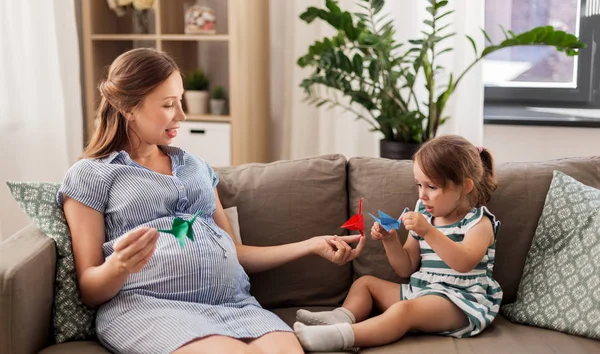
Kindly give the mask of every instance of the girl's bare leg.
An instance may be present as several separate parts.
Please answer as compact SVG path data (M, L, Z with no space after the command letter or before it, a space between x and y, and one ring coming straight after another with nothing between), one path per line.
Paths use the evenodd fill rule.
M393 305L381 315L352 326L354 334L354 346L363 347L369 347L392 343L402 337L409 331L413 330L423 332L435 333L460 329L468 324L466 316L457 306L447 299L436 295L428 295L416 299L399 302Z
M331 311L313 312L301 309L297 313L297 320L302 323L310 325L324 325L340 323L351 323L359 322L367 318L371 311L374 304L380 311L384 311L392 305L400 300L400 284L394 283L371 276L363 276L356 280L352 285L348 295L342 307Z
M363 321L368 317L374 304L381 312L385 311L394 304L400 301L400 284L388 281L371 276L362 276L354 282L344 303L343 307L347 309L354 314L357 323Z
M463 312L450 301L440 296L431 295L411 300L397 302L392 305L381 315L356 324L351 325L346 323L322 326L305 326L297 322L293 327L304 349L315 351L340 350L349 349L353 347L366 347L382 345L391 343L399 339L411 330L434 333L458 329L467 325L467 319Z

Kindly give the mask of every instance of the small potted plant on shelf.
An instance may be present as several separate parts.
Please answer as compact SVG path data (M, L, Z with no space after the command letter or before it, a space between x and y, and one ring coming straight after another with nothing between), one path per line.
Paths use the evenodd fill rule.
M185 91L184 95L187 107L187 114L206 114L208 110L209 90L210 81L202 69L197 69L189 72L185 77Z
M224 115L226 110L226 93L225 89L221 86L216 86L211 93L210 108L211 114L216 115Z

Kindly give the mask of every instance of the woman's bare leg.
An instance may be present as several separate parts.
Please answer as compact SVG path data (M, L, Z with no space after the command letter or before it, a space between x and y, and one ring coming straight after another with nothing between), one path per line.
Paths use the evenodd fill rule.
M258 354L264 354L261 350L250 346L242 341L234 338L223 336L219 336L215 335L206 337L192 341L184 345L174 352L174 354L214 354L223 353Z
M271 332L248 342L250 346L265 354L303 354L304 352L297 338L293 332Z

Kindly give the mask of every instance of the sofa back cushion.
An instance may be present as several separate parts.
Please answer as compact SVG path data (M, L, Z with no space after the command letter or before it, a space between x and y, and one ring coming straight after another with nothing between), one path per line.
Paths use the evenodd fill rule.
M406 281L395 274L388 261L381 241L373 240L370 236L370 230L374 221L367 213L377 214L378 209L391 216L398 217L407 206L413 211L419 195L418 194L412 171L412 160L391 160L379 158L351 158L348 162L348 188L350 215L357 213L360 198L363 198L363 212L365 224L366 243L361 255L353 261L353 267L356 277L371 275L384 279L397 282ZM406 229L402 228L398 231L403 243L407 235Z
M490 210L500 220L501 224L496 250L496 256L494 277L501 285L504 291L503 303L511 303L515 301L525 262L544 204L552 179L554 170L560 171L594 188L600 188L600 157L580 157L538 162L504 163L497 166L496 171L498 182L498 188L494 193L488 206Z
M600 157L579 157L539 162L501 163L496 166L496 177L498 181L498 188L493 194L488 207L501 223L497 244L494 276L504 290L503 303L514 302L528 251L543 208L554 170L558 170L594 188L600 188ZM348 163L348 185L351 214L357 211L359 198L364 197L363 208L367 236L373 223L367 212L375 213L378 208L392 216L399 216L404 207L414 208L418 196L412 171L412 161L400 161L377 158L351 158ZM360 257L352 262L356 277L368 274L392 281L403 281L392 271L381 243L367 237L367 244ZM405 229L401 228L400 236L403 242L406 236Z
M305 240L313 236L339 234L344 231L339 227L348 219L346 183L346 159L341 155L330 155L289 161L279 161L267 164L249 164L238 166L216 168L220 181L217 187L224 208L237 206L241 238L244 245L259 246L269 246L286 244ZM331 306L339 305L346 295L352 280L352 265L337 266L316 256L309 256L269 271L251 275L251 292L264 307L269 308L318 305Z

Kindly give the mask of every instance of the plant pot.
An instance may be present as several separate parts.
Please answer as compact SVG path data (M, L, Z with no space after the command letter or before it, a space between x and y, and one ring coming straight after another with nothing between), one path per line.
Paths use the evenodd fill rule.
M210 110L211 114L216 115L223 115L225 114L226 104L226 100L222 99L211 99L210 102Z
M384 158L400 160L410 160L422 144L414 143L399 142L395 141L382 139L380 142L380 156Z
M187 109L187 114L198 114L200 115L208 113L208 109L209 91L201 91L189 90L184 93Z

